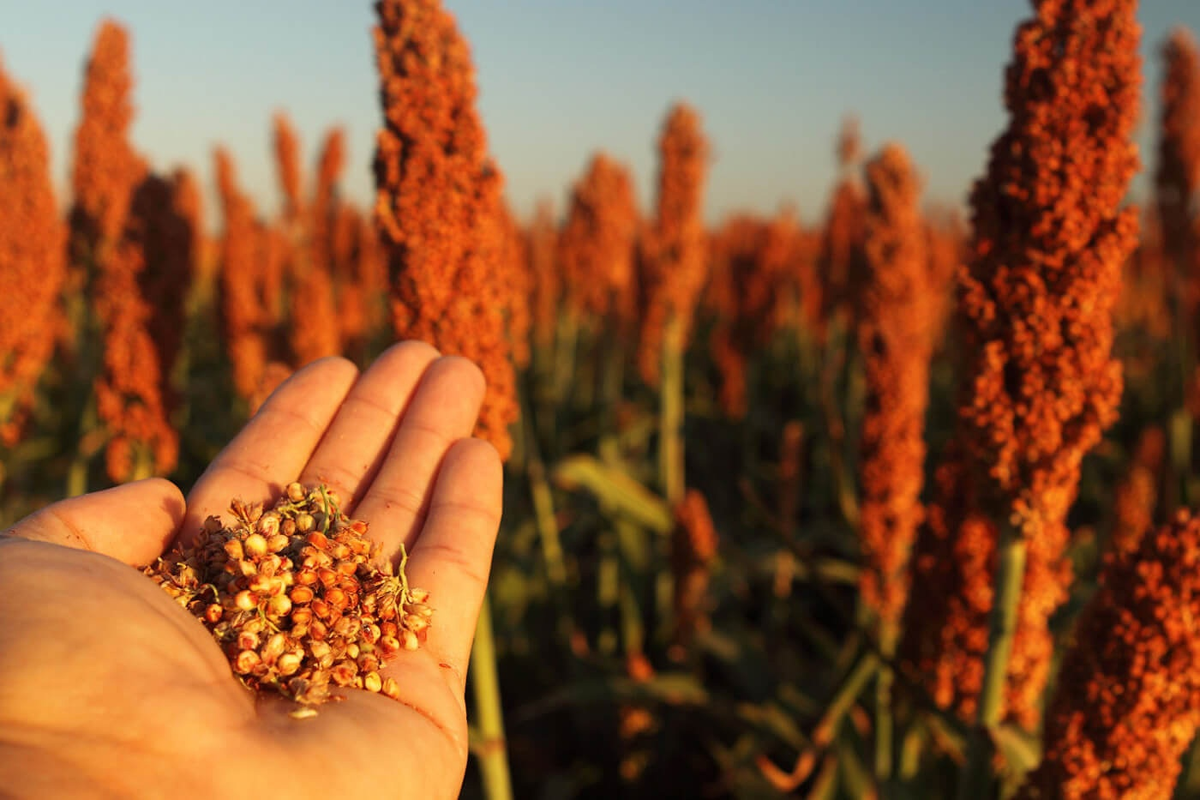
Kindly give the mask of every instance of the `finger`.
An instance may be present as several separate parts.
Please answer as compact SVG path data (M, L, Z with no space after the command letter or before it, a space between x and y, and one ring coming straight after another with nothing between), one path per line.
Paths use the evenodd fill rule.
M238 435L216 458L197 482L188 497L188 508L181 536L186 541L198 530L207 516L224 512L233 498L262 503L281 492L283 487L297 477L308 461L357 377L357 369L350 361L335 356L314 362L300 370L280 385Z
M466 359L452 356L440 358L428 367L397 429L391 446L376 476L356 510L355 516L368 522L373 538L380 542L383 552L389 555L397 553L401 543L411 546L417 534L432 492L432 485L440 464L451 444L472 432L486 386L479 368Z
M323 483L335 490L342 501L341 508L347 514L351 513L378 471L386 455L399 420L426 368L440 355L436 349L424 342L409 341L395 345L381 355L351 389L327 432L299 478L305 484Z
M133 566L144 566L160 556L174 537L184 518L185 508L183 495L175 485L162 478L151 478L57 502L44 508L10 528L5 534L103 554Z
M430 592L429 603L435 610L430 634L444 661L464 676L477 619L486 588L502 509L502 465L496 450L488 443L478 439L462 439L451 448L438 475L427 519L409 559L407 573L410 585Z

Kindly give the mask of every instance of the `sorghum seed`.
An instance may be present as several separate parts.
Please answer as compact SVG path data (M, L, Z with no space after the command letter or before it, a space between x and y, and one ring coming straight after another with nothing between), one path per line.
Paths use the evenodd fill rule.
M350 560L344 560L337 563L337 571L342 574L348 576L354 575L357 571L358 567L358 562Z
M385 696L395 700L400 700L400 687L398 682L392 677L388 677L383 680L381 691Z
M267 512L258 520L256 528L259 533L268 539L278 533L280 525L280 518L278 514L274 512Z
M351 659L358 660L360 648L358 644L354 642L347 645L344 654L345 656Z
M223 608L218 604L209 604L205 609L205 620L211 624L217 623L221 618L223 614Z
M292 482L287 485L286 490L286 494L289 500L293 502L301 502L306 497L306 491L303 485L298 482Z
M323 641L327 635L327 627L319 618L310 624L310 636L317 641Z
M312 531L315 526L315 521L313 516L308 513L300 513L295 519L295 523L298 531L302 533Z
M282 616L288 614L292 607L292 602L286 595L281 594L271 597L268 603L267 609L269 613L275 616Z
M280 532L283 535L290 537L296 533L296 524L293 518L287 518L281 523Z
M322 585L329 587L334 586L338 581L338 573L335 571L326 567L322 567L317 570L317 575Z
M259 558L267 553L267 541L265 537L257 533L253 533L246 537L243 543L243 547L247 556L254 558Z
M303 569L295 574L295 582L300 585L309 586L318 582L318 577L315 571L308 569Z
M380 638L378 645L385 659L389 659L400 651L402 646L399 640L395 637L389 635L385 635Z
M241 540L231 539L226 541L223 548L228 557L235 560L241 560L244 556Z
M257 597L252 591L248 590L239 591L235 598L235 603L237 608L245 611L251 610L257 607Z
M415 633L419 633L424 630L429 626L429 622L427 618L418 615L410 614L404 617L404 626Z
M331 648L329 644L323 641L311 641L308 644L310 654L316 659L320 659L327 654L331 652Z
M236 562L238 570L243 577L250 577L257 574L257 567L255 564L248 560L243 559Z
M298 670L301 665L302 661L301 657L289 652L281 655L278 659L276 664L276 668L279 673L284 676L292 675Z
M369 644L375 644L379 639L381 634L379 626L372 623L362 627L360 634L360 638L365 642Z
M268 550L272 553L277 553L283 550L289 543L289 536L283 533L277 533L269 537L267 544Z
M306 625L312 621L313 615L311 609L307 608L301 608L293 607L290 617L294 626L299 625ZM293 603L297 602L293 597Z
M310 603L310 607L315 615L321 620L326 620L331 616L332 610L327 602L320 598L314 598Z
M336 683L343 686L350 684L358 673L358 666L352 661L344 660L336 663L330 670L332 680Z
M373 654L360 654L357 658L357 663L361 671L368 672L378 670L380 665L378 657Z
M420 642L416 634L409 630L401 630L399 638L405 650L414 651L419 648Z
M276 633L268 640L262 649L261 656L263 662L269 665L274 663L284 652L287 646L287 639L285 634L281 633Z
M324 596L327 603L332 607L340 611L346 608L348 604L348 600L346 594L342 589L334 587L327 590Z
M423 589L415 588L410 590L410 597L414 603L425 603L429 597L429 592Z
M348 558L352 555L352 551L350 547L343 543L339 542L333 546L330 552L333 558L340 561Z
M382 680L380 676L377 672L372 671L367 673L363 679L364 689L371 692L378 693L382 687Z
M380 624L381 635L394 637L397 636L399 628L395 622L385 621Z
M307 586L302 585L293 588L290 594L290 598L293 603L302 604L307 603L313 599L314 593L312 589Z
M256 633L250 632L242 631L238 633L236 643L239 650L257 650L260 643L259 638Z
M260 663L260 659L257 653L252 650L247 649L238 653L235 659L233 666L235 671L240 674L248 674Z

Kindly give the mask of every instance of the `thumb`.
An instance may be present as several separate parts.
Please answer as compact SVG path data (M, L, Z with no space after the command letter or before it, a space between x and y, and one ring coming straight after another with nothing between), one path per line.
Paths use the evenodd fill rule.
M184 519L185 503L182 493L175 485L165 479L151 478L61 501L48 506L13 525L5 534L103 554L135 567L147 564L162 554Z

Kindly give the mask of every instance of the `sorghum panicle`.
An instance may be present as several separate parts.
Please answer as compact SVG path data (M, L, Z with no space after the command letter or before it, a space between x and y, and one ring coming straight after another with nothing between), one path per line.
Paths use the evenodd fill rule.
M909 551L924 513L920 500L925 455L924 422L929 396L929 371L932 352L931 300L924 226L919 207L921 185L905 149L892 143L866 165L869 193L864 242L865 281L860 290L858 321L859 350L863 353L866 394L860 450L860 539L865 562L859 585L864 602L874 611L883 630L894 631L907 596Z
M744 215L732 216L712 238L712 270L703 301L715 318L711 341L712 353L722 377L719 397L723 410L732 417L740 419L746 412L745 364L752 354L766 346L775 334L790 321L789 293L805 294L799 280L802 267L799 258L802 233L792 209L784 208L773 218L766 221Z
M924 688L939 707L955 711L963 721L974 721L983 680L984 658L988 648L988 623L993 601L997 531L995 524L980 512L978 494L958 446L950 445L934 475L935 501L927 506L924 523L920 525L910 561L910 590L903 617L903 632L899 650L900 662L909 678Z
M645 242L647 250L641 281L643 288L643 310L638 362L643 379L653 386L658 384L663 346L685 347L689 338L694 308L707 277L706 231L703 222L703 197L709 146L703 133L699 114L687 104L678 103L668 112L659 140L660 159L656 213ZM663 343L664 328L672 318L681 326L679 343Z
M123 233L134 189L145 173L145 166L130 144L129 133L134 114L132 95L133 80L130 69L129 36L125 28L114 20L106 19L99 26L85 71L81 121L74 134L74 160L72 170L73 203L71 214L73 269L83 271L80 281L86 280L88 262L102 264Z
M231 363L234 386L240 396L249 400L258 389L269 355L269 308L264 301L262 290L263 261L259 251L260 237L251 200L243 194L238 186L232 158L224 148L217 148L214 154L218 186L224 217L224 229L220 244L220 308L227 353Z
M1168 800L1173 797L1183 758L1200 724L1200 637L1196 636L1195 621L1200 618L1200 521L1184 510L1169 524L1145 535L1133 550L1108 554L1099 582L1101 586L1084 611L1067 650L1045 721L1043 760L1016 795L1019 800L1113 800L1134 797L1150 800Z
M1018 27L1005 92L1010 124L993 145L987 174L971 192L974 231L967 265L959 274L959 310L965 366L958 438L982 511L998 524L1010 524L1027 542L1027 562L1007 683L1006 717L1029 729L1035 727L1053 650L1047 619L1065 598L1072 572L1063 554L1067 543L1066 514L1076 496L1082 459L1115 419L1122 386L1120 364L1112 356L1113 310L1119 289L1122 264L1131 252L1137 232L1137 210L1120 208L1139 159L1131 137L1137 114L1140 73L1135 0L1036 0L1034 17ZM975 641L987 638L987 617L981 617Z
M0 182L0 257L0 293L6 300L0 312L0 362L0 442L11 445L19 438L23 418L33 403L35 384L53 354L54 345L65 322L59 300L65 280L65 230L60 222L49 167L49 151L45 134L23 91L8 78L0 62L0 175L6 176Z
M477 431L506 457L512 447L508 427L517 417L514 374L504 329L504 310L497 302L501 277L486 260L489 215L499 212L503 178L487 160L486 136L476 108L475 72L467 44L453 18L437 0L381 0L375 4L379 24L373 30L385 126L378 133L374 165L376 184L375 217L388 251L394 325L397 336L427 340L444 353L464 355L480 366L489 384Z
M594 155L585 174L574 187L567 219L560 237L560 259L573 313L585 318L603 319L612 313L622 333L635 321L637 302L633 257L638 215L632 179L627 167L602 152Z
M283 111L278 111L273 116L273 141L277 171L284 202L284 218L294 219L300 216L303 207L301 195L302 191L300 144L293 124L289 116Z
M561 267L557 259L559 234L552 205L544 200L538 203L534 216L525 230L526 250L529 260L529 267L533 280L532 314L533 340L541 347L549 347L554 341L561 297L560 293L562 280Z
M1200 184L1200 51L1191 33L1183 28L1176 28L1162 47L1164 74L1161 86L1161 110L1157 166L1155 172L1155 202L1162 233L1163 247L1175 274L1186 277L1191 291L1195 294L1195 270L1200 267L1200 237L1195 210L1195 197ZM1189 312L1195 312L1196 297L1189 302Z
M865 193L852 168L857 164L861 147L856 119L850 118L844 123L837 142L837 153L841 175L833 190L821 235L817 259L817 268L822 286L820 319L822 332L840 314L847 310L851 299L849 292L852 280L861 274L862 240L866 201Z

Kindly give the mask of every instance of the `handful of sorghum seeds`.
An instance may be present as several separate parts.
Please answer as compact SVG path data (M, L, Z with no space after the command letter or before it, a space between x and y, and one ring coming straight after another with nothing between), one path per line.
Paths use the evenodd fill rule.
M201 532L186 549L175 548L142 571L205 624L229 658L233 672L249 687L258 691L274 690L302 704L316 705L335 698L333 687L354 687L398 698L399 687L394 678L381 678L380 669L401 650L416 650L426 638L433 612L426 591L409 587L405 573L406 553L402 550L399 569L394 571L390 562L376 564L377 546L367 538L367 523L342 515L335 492L322 485L311 489L292 482L271 509L235 500L230 504L231 525L214 516L208 517Z

